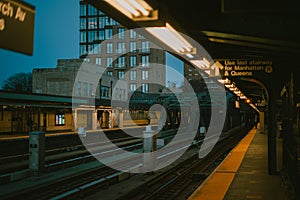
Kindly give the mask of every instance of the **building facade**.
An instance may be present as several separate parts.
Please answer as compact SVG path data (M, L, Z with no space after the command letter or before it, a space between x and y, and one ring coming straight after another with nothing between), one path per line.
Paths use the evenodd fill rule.
M84 59L61 59L57 61L57 66L54 68L34 68L32 74L32 87L33 93L64 96L70 96L87 98L106 99L112 99L116 100L127 101L128 95L127 82L124 80L118 80L117 78L104 74L99 80L95 74L94 69L102 69L101 67L95 64L89 62L85 62ZM83 65L84 76L76 77L80 69ZM114 89L114 92L111 91ZM95 82L95 78L97 79Z
M116 21L83 0L80 3L80 58L84 58L88 61L106 68L105 74L120 79L125 79L128 83L127 87L130 92L137 91L145 93L152 93L161 92L166 83L166 70L165 68L166 58L165 52L154 47L146 38L139 34L134 30L129 30Z

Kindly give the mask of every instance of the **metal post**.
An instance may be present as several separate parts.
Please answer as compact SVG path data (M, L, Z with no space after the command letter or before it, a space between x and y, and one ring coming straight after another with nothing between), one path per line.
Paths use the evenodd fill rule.
M276 125L275 114L276 100L274 95L272 95L270 98L269 102L268 129L268 173L271 175L275 175L277 171L276 168L277 168L276 153ZM270 93L273 94L271 91Z
M144 163L143 161L144 166L143 166L145 171L153 171L153 170L155 166L155 155L154 153L156 149L156 136L155 131L152 130L151 125L147 125L149 126L146 126L146 129L143 133L144 140L143 140L144 158ZM155 144L155 148L154 146Z
M45 158L45 132L30 132L29 135L29 169L31 169L33 171L34 175L38 175L44 170Z

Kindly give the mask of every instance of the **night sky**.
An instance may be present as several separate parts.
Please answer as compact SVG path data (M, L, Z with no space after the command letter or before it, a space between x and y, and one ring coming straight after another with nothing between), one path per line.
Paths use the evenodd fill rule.
M0 67L1 71L0 76L0 88L2 87L3 81L12 75L17 72L31 72L33 68L38 68L55 67L58 59L79 58L79 0L53 0L49 1L33 0L25 0L25 2L32 4L36 8L35 19L34 44L34 51L32 56L28 56L23 54L7 50L0 49ZM181 63L167 56L167 64L175 68L182 73L183 69ZM178 80L176 77L174 80Z

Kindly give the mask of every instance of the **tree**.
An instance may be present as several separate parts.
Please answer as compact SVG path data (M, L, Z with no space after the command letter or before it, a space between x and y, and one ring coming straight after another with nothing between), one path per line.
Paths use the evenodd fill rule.
M32 73L15 73L6 80L4 82L2 88L4 90L10 91L21 92L31 93L32 91Z

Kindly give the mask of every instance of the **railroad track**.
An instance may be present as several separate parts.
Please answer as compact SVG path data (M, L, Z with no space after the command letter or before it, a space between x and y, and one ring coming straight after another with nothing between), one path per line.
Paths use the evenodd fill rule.
M119 198L119 200L123 199L140 200L163 200L167 199L180 200L188 198L191 194L205 179L226 156L230 151L245 135L249 131L248 130L240 130L242 134L231 134L231 136L226 138L218 143L214 148L205 158L199 159L197 154L193 156L171 169L164 173L160 176L154 178L145 183L138 188L126 194Z
M197 186L201 183L202 180L192 181L196 171L197 176L205 174L202 178L203 179L211 172L216 165L216 160L223 160L225 148L223 142L218 144L206 159L207 161L197 159L198 154L188 160L186 160L171 170L152 180L140 187L147 188L147 192L145 194L145 190L133 190L119 199L176 199L176 197L181 196L184 189L189 190L191 184ZM59 199L81 199L86 196L95 192L95 190L118 182L120 177L123 172L116 171L102 165L102 166L79 173L35 187L30 188L5 197L5 199L50 199L54 200ZM213 157L217 158L213 163L208 161ZM124 168L125 166L131 158L124 160ZM216 152L224 152L221 156ZM143 191L143 194L138 193L138 191ZM228 138L223 141L227 141L231 139ZM236 143L241 139L236 139ZM233 148L233 143L229 148ZM118 161L121 166L122 162ZM130 177L132 174L128 173ZM238 136L235 133L234 136ZM137 165L136 167L142 167ZM193 191L192 189L189 194Z
M85 146L81 145L77 145L75 146L66 147L64 148L54 149L46 151L45 166L45 171L49 171L48 172L84 163L95 160L95 158L86 150ZM0 158L0 174L14 173L18 171L27 169L29 160L28 154L23 154L21 155L13 156ZM142 139L135 139L131 137L126 138L121 138L113 140L113 142L126 149L127 147L134 148L132 145L137 145L142 146ZM105 143L101 142L96 142L89 145L90 148L95 148L105 146Z

